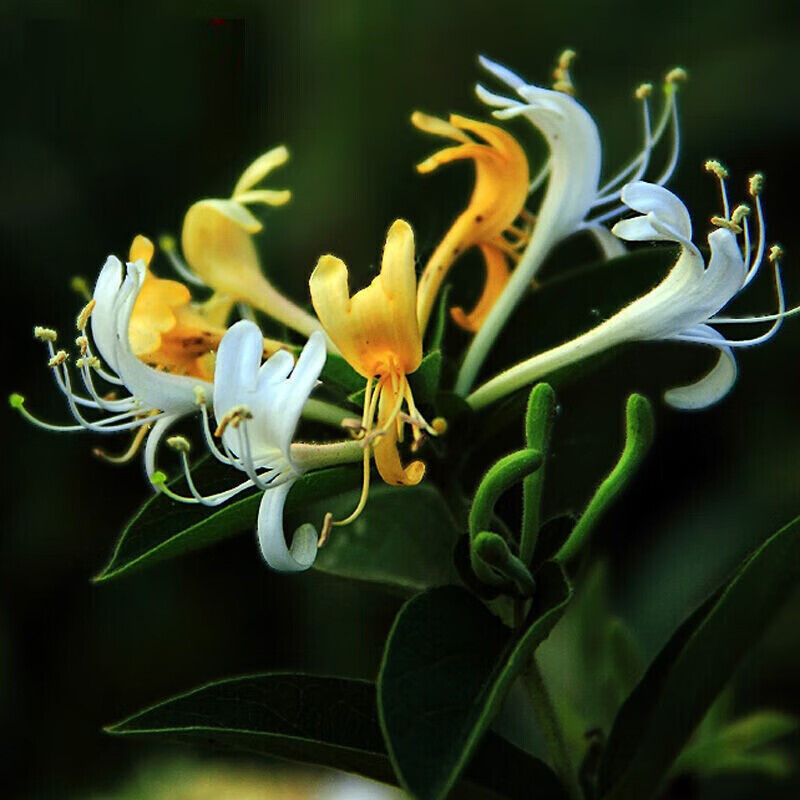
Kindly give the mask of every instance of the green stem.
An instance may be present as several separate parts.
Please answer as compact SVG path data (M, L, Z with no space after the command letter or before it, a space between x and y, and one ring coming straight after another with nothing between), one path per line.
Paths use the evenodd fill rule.
M364 451L360 442L355 440L346 440L338 442L318 444L302 443L295 443L291 445L291 457L303 471L319 469L332 466L358 462L362 460Z
M570 755L565 736L562 729L551 697L534 656L531 656L529 665L524 674L524 682L527 689L554 769L560 778L571 800L582 800L583 794Z
M303 409L302 417L307 420L324 423L336 427L340 427L342 422L345 418L353 416L351 412L323 401L311 398L306 403Z

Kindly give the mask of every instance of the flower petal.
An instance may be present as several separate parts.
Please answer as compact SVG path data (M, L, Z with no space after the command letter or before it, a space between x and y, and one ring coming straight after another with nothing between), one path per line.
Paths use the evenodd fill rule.
M676 230L685 239L690 240L692 236L692 229L691 218L685 205L675 194L662 186L642 181L636 181L623 186L621 193L621 199L624 204L643 215L652 214L661 222ZM630 238L624 236L620 238Z
M295 531L290 549L287 547L283 529L283 516L285 500L294 481L288 481L274 488L267 489L263 494L259 510L257 531L261 552L267 564L275 570L286 572L297 572L306 570L314 563L317 551L317 533L310 524L303 525Z
M115 352L116 330L114 313L116 298L123 280L123 266L119 259L113 255L108 257L99 274L95 287L93 297L96 302L90 319L93 339L101 356L112 369L117 370Z
M214 382L214 408L218 419L224 416L235 406L247 402L241 395L253 392L256 387L258 371L262 361L263 341L261 331L255 323L247 320L240 320L228 329L222 339L216 356Z
M271 171L285 163L289 157L288 149L281 145L262 154L246 168L237 183L232 195L235 199L239 195L249 190L267 176Z
M722 399L731 389L735 382L738 372L736 361L731 349L723 345L724 337L718 332L706 325L700 325L690 331L695 335L708 339L708 344L719 349L719 358L712 370L698 381L692 384L667 390L664 395L665 401L674 408L681 410L700 410L712 405Z

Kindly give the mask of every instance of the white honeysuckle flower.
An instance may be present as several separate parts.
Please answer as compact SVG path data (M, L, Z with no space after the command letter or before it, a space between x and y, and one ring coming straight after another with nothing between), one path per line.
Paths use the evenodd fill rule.
M668 129L672 131L672 145L668 162L656 181L660 186L669 179L678 160L679 134L675 82L685 76L682 70L672 70L666 77L664 109L654 131L651 122L649 105L650 85L640 86L635 95L642 102L644 123L644 143L640 152L619 172L600 186L602 151L597 125L591 115L570 93L568 66L574 53L567 51L559 63L557 89L549 89L530 84L503 66L481 56L480 64L514 92L516 97L499 96L479 84L475 91L481 100L495 109L492 116L505 120L523 116L544 136L550 152L549 160L530 185L533 192L547 182L530 239L507 283L469 347L456 383L456 391L462 395L468 392L496 337L553 248L567 237L582 230L592 232L607 259L625 253L625 247L602 225L626 210L620 203L619 188L623 181L634 182L642 178L648 170L653 149ZM601 210L612 204L611 210Z
M246 474L246 479L230 489L207 497L197 491L189 471L187 453L189 444L180 439L172 444L181 455L191 497L178 495L165 485L163 476L159 476L158 485L167 495L178 501L217 506L245 489L256 488L263 492L257 527L261 551L268 565L279 571L301 571L309 568L315 561L318 535L312 525L306 523L295 532L291 546L287 549L283 528L283 511L286 497L294 482L305 470L302 452L292 453L292 441L303 410L326 361L326 344L324 334L313 332L296 361L288 351L277 351L262 364L263 340L259 326L248 320L240 320L225 333L217 352L214 377L214 408L218 426L214 433L209 426L208 415L204 413L206 442L212 454L220 461ZM357 443L346 442L348 449L360 452ZM333 448L337 445L319 445L316 449ZM221 448L215 443L215 437L221 441Z
M475 408L479 408L558 369L624 343L634 341L674 341L704 345L720 351L715 368L696 383L666 391L665 400L674 407L687 410L704 408L720 400L731 388L738 374L733 350L762 344L774 336L784 319L800 309L786 310L780 272L781 248L773 247L768 258L773 264L778 308L775 314L749 317L726 317L718 315L754 278L762 265L765 248L765 228L760 197L763 179L759 174L750 179L750 193L756 204L758 239L754 254L751 249L747 206L738 206L731 215L725 184L725 171L715 162L708 162L707 169L719 175L725 216L711 218L717 228L707 236L710 253L708 264L692 241L692 226L689 213L680 199L664 187L644 182L626 183L621 194L623 202L640 216L618 222L611 232L627 241L661 241L678 243L681 249L675 264L660 284L587 333L515 366L481 386L466 399ZM748 339L729 339L711 325L772 323L766 332Z
M199 378L173 374L148 366L133 352L129 334L133 312L147 275L146 262L138 260L127 264L127 272L118 258L109 256L100 272L92 299L78 316L77 324L79 335L75 342L81 353L75 363L83 385L83 392L74 387L67 351L55 349L58 334L52 329L37 327L33 333L49 347L49 364L59 389L65 396L77 425L53 425L40 420L24 409L24 398L13 394L11 401L31 422L47 430L62 431L87 430L98 433L136 432L128 453L120 457L103 456L112 461L125 461L134 455L146 436L144 459L148 478L155 474L155 458L158 446L168 428L180 418L197 412L199 406L211 402L212 384ZM91 321L91 337L86 329Z

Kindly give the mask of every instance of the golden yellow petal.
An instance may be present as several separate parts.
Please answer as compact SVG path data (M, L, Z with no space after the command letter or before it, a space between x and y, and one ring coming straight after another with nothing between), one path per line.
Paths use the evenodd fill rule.
M416 279L414 265L414 240L410 225L398 219L389 230L382 260L381 273L365 288L349 297L347 268L341 260L331 255L321 257L309 281L312 300L317 315L330 337L353 368L365 377L385 374L392 369L407 374L417 369L422 358L422 344L416 317Z
M425 465L423 461L416 460L403 467L397 447L397 429L395 423L387 424L392 413L396 406L397 397L388 380L381 389L378 408L378 429L387 431L376 440L373 450L376 467L382 479L388 484L401 486L416 485L421 481L425 473Z
M139 233L134 239L131 245L129 253L129 262L135 262L141 260L144 262L145 266L149 266L154 253L154 246L151 240Z
M234 197L249 190L269 174L272 170L286 162L289 157L288 149L282 145L265 152L247 167L237 182L232 195Z
M508 281L510 274L505 254L500 250L492 245L482 244L480 248L484 257L486 269L486 280L481 296L471 312L466 312L460 307L451 308L451 316L455 323L464 329L473 332L477 332Z
M472 142L471 138L456 126L438 117L425 114L419 111L414 111L411 116L411 121L413 125L424 132L453 139L458 142L467 143Z

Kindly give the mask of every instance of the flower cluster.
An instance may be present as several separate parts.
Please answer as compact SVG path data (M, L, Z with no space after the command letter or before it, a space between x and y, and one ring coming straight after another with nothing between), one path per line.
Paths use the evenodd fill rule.
M448 146L422 161L416 169L427 174L457 160L475 163L474 188L464 208L429 255L417 279L414 234L410 223L398 219L389 226L379 273L367 287L351 294L346 263L333 255L322 255L308 280L313 313L278 292L263 271L254 239L263 226L251 209L256 205L282 206L290 200L290 192L256 187L289 157L285 146L270 150L246 168L229 197L202 200L190 206L183 223L180 256L175 240L163 236L159 246L180 280L159 278L150 270L156 247L141 235L131 245L127 265L111 255L102 267L89 302L78 315L75 365L52 328L36 327L35 334L48 348L48 365L76 423L59 427L33 417L18 394L11 402L31 422L46 429L133 434L130 446L119 457L96 451L111 462L128 461L141 449L150 484L177 502L216 506L249 489L263 492L257 524L262 555L271 567L288 572L308 569L333 528L356 520L368 501L373 461L381 480L395 486L417 485L425 476L425 442L446 432L446 420L425 417L414 397L413 377L424 360L427 328L462 255L477 247L485 266L485 284L473 309L450 308L451 321L472 336L452 388L477 411L559 369L627 342L669 340L713 347L720 355L714 370L694 384L668 390L664 399L675 408L701 409L719 400L731 389L737 373L734 350L768 341L794 309L785 309L778 246L767 249L760 174L750 177L749 204L730 208L724 167L712 160L705 167L720 181L721 209L708 236L709 258L693 243L691 217L681 200L666 187L679 153L678 86L686 74L675 68L664 77L662 108L654 121L650 106L654 86L643 83L634 93L642 108L643 143L638 153L610 179L601 183L601 142L594 119L576 97L569 69L575 53L567 50L559 59L552 88L530 84L497 63L481 58L481 64L508 92L501 95L478 84L476 94L500 123L521 116L542 137L550 156L532 178L527 150L501 125L454 114L447 120L415 111L410 121L421 131L449 140ZM539 269L559 242L580 231L592 234L606 259L626 253L624 242L667 242L680 247L676 262L658 286L579 336L518 363L473 390L473 385L498 335L527 291L537 291ZM310 523L299 527L288 544L283 529L284 502L297 477L310 470L351 462L363 464L362 493L354 511L340 520L327 513L318 532ZM236 477L229 488L207 495L195 484L185 435L167 435L176 423L190 416L199 422L204 448ZM750 318L719 314L757 276L765 260L772 265L777 297L775 313ZM344 362L363 380L363 391L348 398L362 413L332 404L325 371L327 359ZM181 458L186 493L178 492L155 463L162 440ZM337 428L339 436L323 442L294 441L301 417ZM264 337L255 314L272 319L305 345ZM715 327L737 324L768 325L766 330L748 339L729 338ZM667 158L653 175L651 161L661 143Z

